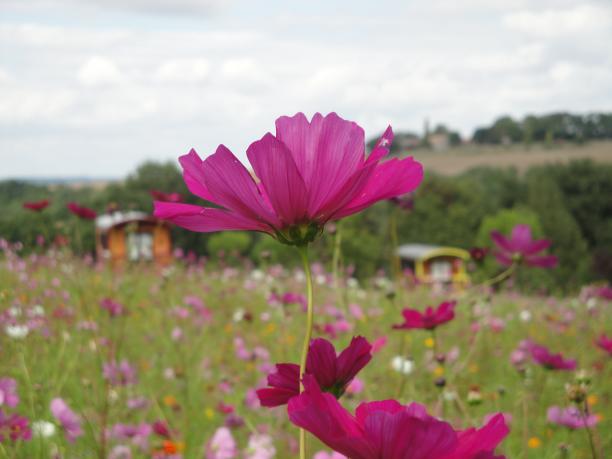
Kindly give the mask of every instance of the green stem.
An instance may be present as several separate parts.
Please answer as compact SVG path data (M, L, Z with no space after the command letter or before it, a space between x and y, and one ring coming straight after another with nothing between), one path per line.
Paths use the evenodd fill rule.
M504 271L496 276L481 283L480 286L492 286L505 280L513 274L517 267L518 264L514 263Z
M302 352L300 362L300 393L304 390L302 379L305 372L308 352L312 334L313 322L313 288L312 277L308 253L307 246L302 246L298 248L303 264L304 271L306 276L307 290L307 312L306 331L302 348ZM305 433L304 429L300 429L300 459L306 459L305 442Z
M598 459L598 455L595 447L593 437L593 433L588 425L588 417L589 413L587 401L585 399L584 405L580 411L581 415L587 435L592 456L593 459Z

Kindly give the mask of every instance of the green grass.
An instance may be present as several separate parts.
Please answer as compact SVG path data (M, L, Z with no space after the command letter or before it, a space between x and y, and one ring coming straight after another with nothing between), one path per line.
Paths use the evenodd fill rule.
M263 361L241 361L235 356L234 337L242 337L249 348L261 345L271 352L270 362L298 362L305 317L299 306L271 307L267 300L270 292L303 292L302 280L286 270L263 275L245 269L223 269L213 266L198 267L177 265L162 272L150 266L133 266L121 271L87 265L62 253L51 257L22 260L10 256L0 260L0 315L15 307L25 314L33 305L41 305L45 312L41 327L19 341L0 333L0 377L16 378L21 402L15 411L31 419L53 421L49 408L50 399L61 396L84 420L84 435L70 444L59 431L50 438L33 437L30 442L3 443L0 458L51 458L56 451L66 458L100 457L116 446L130 441L103 440L102 429L118 423L134 424L162 419L169 424L185 458L203 458L204 445L225 419L217 409L219 402L233 405L247 426L232 431L241 449L245 449L251 429L265 429L273 436L278 458L297 457L289 448L298 431L289 423L284 409L249 408L243 403L248 389L258 387L264 376L258 369ZM315 322L320 326L332 320L323 308L332 304L343 310L346 301L359 304L368 317L364 320L348 319L355 328L334 341L338 351L356 334L371 340L388 335L388 343L358 375L365 384L364 392L341 400L352 411L361 400L395 398L423 403L458 427L480 425L485 414L500 411L512 414L511 433L500 449L509 458L558 458L562 442L571 445L569 458L591 458L585 431L572 432L546 424L546 409L551 405L566 405L565 384L574 380L574 372L549 372L530 364L526 379L510 364L509 356L520 340L529 337L573 358L592 375L592 410L603 417L596 429L596 442L608 455L612 447L611 361L592 342L602 332L612 333L610 304L601 303L591 312L577 299L528 298L513 294L495 294L489 299L475 291L448 295L458 300L457 318L437 331L439 350L459 349L459 359L446 365L447 391L456 391L462 409L452 402L440 403L440 390L432 383L442 372L431 360L427 331L391 331L391 325L401 321L401 307L420 307L441 302L446 296L432 297L428 290L397 285L394 299L370 282L338 293L328 282L315 285ZM137 385L109 387L102 375L103 362L126 359L138 369ZM197 325L192 310L188 318L176 317L176 307L186 308L184 297L195 294L212 312L212 322ZM416 361L413 373L405 377L391 369L390 360L400 352ZM470 324L485 319L474 314L478 310L505 321L505 330L496 333L483 323L476 333ZM128 315L111 318L98 304L107 296L125 305ZM151 457L151 451L162 446L161 438L152 436L146 453L132 446L133 457ZM484 397L481 405L471 406L466 402L467 392L476 386ZM144 396L149 406L141 410L127 409L126 400ZM234 313L243 308L253 319L235 322ZM540 448L526 448L523 440L536 437L542 442ZM530 322L521 321L518 314L527 309L533 314ZM311 455L322 447L310 437L308 446ZM97 331L82 329L84 320L97 324ZM182 340L171 339L174 328L182 329ZM223 381L232 387L226 394L218 388ZM562 326L565 315L576 314Z

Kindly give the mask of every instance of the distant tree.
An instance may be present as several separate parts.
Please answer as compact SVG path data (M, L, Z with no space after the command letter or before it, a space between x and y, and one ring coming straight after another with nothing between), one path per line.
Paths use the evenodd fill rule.
M576 289L589 280L589 269L591 262L587 243L583 237L576 221L565 205L564 197L554 179L550 175L535 171L528 176L528 206L537 213L545 236L552 241L550 252L559 258L559 266L550 272L557 286L567 290Z

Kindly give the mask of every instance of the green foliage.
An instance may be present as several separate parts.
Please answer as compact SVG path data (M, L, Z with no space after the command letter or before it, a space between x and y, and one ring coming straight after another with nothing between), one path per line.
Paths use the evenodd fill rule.
M237 258L242 255L246 254L248 249L251 244L251 237L249 233L236 231L225 232L212 234L208 239L207 244L208 251L211 255L218 256L221 254L232 257Z
M562 193L552 177L541 172L535 171L528 176L528 206L538 214L544 234L553 241L550 252L558 257L560 266L550 271L554 284L564 289L575 290L588 280L589 256L587 244L581 233L580 228L571 213L567 210Z

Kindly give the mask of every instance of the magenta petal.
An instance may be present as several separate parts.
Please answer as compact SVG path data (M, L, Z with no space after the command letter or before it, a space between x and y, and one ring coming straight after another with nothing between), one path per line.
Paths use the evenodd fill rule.
M525 263L530 266L540 267L545 268L553 268L557 266L558 262L558 258L552 255L544 256L540 256L533 255L525 257Z
M191 149L189 153L178 158L183 170L183 175L185 183L189 190L194 194L207 201L214 202L214 198L206 186L203 171L203 162L195 150Z
M546 249L551 246L551 241L546 239L541 239L543 240L539 240L531 242L527 248L522 252L526 255L530 255L535 254Z
M366 164L369 164L373 162L377 162L388 154L394 135L391 126L388 126L383 134L376 144L366 161Z
M253 221L239 215L233 214L221 209L207 208L188 204L154 201L154 216L158 218L168 220L181 227L198 232L211 232L225 230L242 230L269 231L269 227L257 221Z
M248 158L265 189L270 202L284 224L289 225L302 222L307 215L308 194L304 182L299 172L291 153L284 144L268 133L259 141L252 143L247 150Z
M378 201L389 198L402 195L414 190L421 182L423 178L423 169L421 164L416 161L411 157L400 160L395 158L384 163L378 164L372 173L366 185L356 198L350 202L333 217L340 218L353 214L362 210Z
M443 457L445 459L459 459L480 457L479 453L493 453L495 449L507 435L509 431L502 414L497 414L483 427L479 429L469 429L459 433L459 444L456 450L452 454Z
M358 422L362 425L366 421L364 420L374 412L378 411L382 411L390 413L396 413L405 410L405 407L395 400L390 399L388 400L377 401L369 402L362 402L356 409L355 415Z
M505 236L495 229L490 235L494 243L502 250L511 254L514 250L512 245Z
M328 200L336 196L348 180L364 162L365 149L364 134L363 130L355 123L344 120L335 113L331 113L324 117L320 114L315 114L310 124L303 114L299 113L293 117L281 117L276 122L276 137L288 147L303 178L309 195L308 211L310 216L315 216L319 214L320 209L326 206Z
M510 241L513 249L512 251L517 251L523 253L528 249L532 242L532 238L531 229L528 225L522 224L518 224L513 228Z
M318 337L311 342L307 358L307 365L306 363L307 372L315 376L316 380L323 389L331 388L336 383L336 352L334 346L328 341Z
M512 257L507 254L508 253L500 252L495 252L494 255L497 261L503 266L509 266L513 264L514 263Z
M293 391L288 389L278 388L264 388L256 390L261 406L266 407L274 407L284 405L288 403L291 398L296 396L300 392Z
M354 337L351 341L350 345L340 353L336 361L337 369L336 380L341 383L348 384L357 374L357 373L369 363L372 357L371 352L372 347L368 341L362 337Z
M276 372L268 375L267 381L270 386L282 388L294 391L295 393L299 393L299 365L290 363L283 363L279 364L276 364Z
M220 145L214 154L205 159L203 171L204 179L208 189L214 198L214 202L247 218L253 220L276 227L281 225L275 214L266 206L254 180L241 162L224 146Z

